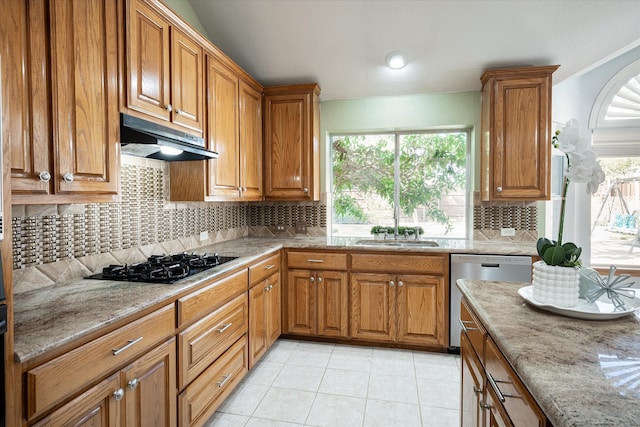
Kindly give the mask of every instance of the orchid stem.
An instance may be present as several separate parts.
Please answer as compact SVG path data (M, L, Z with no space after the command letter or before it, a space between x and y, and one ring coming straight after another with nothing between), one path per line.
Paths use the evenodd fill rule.
M557 246L562 246L562 240L564 225L565 210L566 198L569 185L570 181L568 177L564 176L564 181L562 195L560 217L558 235ZM569 156L565 153L568 163L569 161ZM567 169L568 171L568 166Z

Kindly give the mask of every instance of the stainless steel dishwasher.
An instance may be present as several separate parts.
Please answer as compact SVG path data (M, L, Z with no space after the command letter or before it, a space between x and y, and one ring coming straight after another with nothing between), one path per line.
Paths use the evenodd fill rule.
M496 281L531 282L532 258L529 256L476 255L469 254L451 254L450 259L450 331L449 340L450 344L449 352L459 352L461 327L459 323L461 294L456 285L457 279L466 279Z

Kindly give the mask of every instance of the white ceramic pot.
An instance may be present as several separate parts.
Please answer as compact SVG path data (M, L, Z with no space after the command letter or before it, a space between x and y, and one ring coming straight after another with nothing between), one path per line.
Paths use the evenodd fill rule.
M575 267L551 266L547 265L544 261L538 261L533 264L533 296L537 301L547 304L551 304L562 307L571 307L577 305L579 298L579 281L580 277L579 268Z

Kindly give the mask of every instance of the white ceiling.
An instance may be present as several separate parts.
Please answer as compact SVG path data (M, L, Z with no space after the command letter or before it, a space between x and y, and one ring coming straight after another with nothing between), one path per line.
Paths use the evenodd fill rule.
M640 44L640 0L345 0L188 0L212 41L236 62L264 85L318 82L322 89L321 100L360 98L375 96L480 90L480 76L485 69L508 66L561 64L554 76L554 84L581 73L627 50ZM403 70L389 70L384 65L384 57L392 50L406 51L410 62Z

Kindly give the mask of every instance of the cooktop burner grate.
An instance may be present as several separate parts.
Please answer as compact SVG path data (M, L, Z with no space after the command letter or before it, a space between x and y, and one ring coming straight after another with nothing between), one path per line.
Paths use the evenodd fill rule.
M95 274L85 278L89 279L160 283L169 284L236 259L239 257L220 256L219 254L197 254L179 253L168 255L152 255L146 261L134 264L116 265L111 265L104 267L102 273Z

